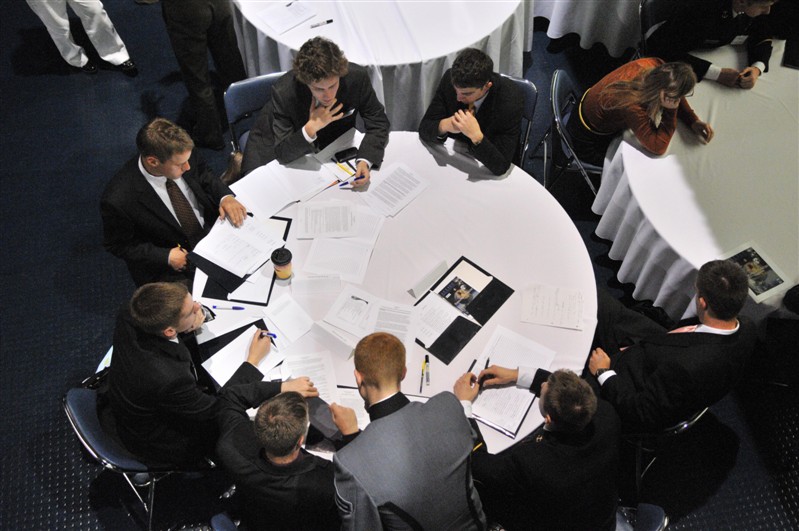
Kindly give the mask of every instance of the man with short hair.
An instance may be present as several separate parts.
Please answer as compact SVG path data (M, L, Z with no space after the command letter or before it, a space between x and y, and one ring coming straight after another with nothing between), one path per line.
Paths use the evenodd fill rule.
M126 448L145 462L155 464L193 465L212 454L217 435L216 418L218 407L218 397L199 385L192 357L181 335L193 332L203 324L205 315L202 307L194 301L182 283L153 283L142 286L136 290L129 304L120 309L114 334L112 363L100 391L100 415L104 427L117 435ZM250 384L253 392L267 398L281 391L294 390L311 395L317 392L306 377L281 383L262 382L263 375L256 367L269 352L270 338L257 330L246 353L242 352L243 363L222 389L241 384Z
M493 60L481 51L471 47L459 53L452 66L443 76L435 94L419 126L420 139L429 142L442 142L448 137L454 137L465 142L473 156L496 175L504 174L512 163L518 150L522 115L524 108L524 95L512 80L493 72Z
M237 492L242 495L242 520L247 529L302 530L339 529L340 523L334 500L333 467L330 462L309 453L304 449L309 425L308 407L304 398L297 392L284 392L260 404L253 423L248 417L246 409L257 406L261 397L246 386L236 386L223 397L219 419L220 435L217 445L217 454L223 467L237 486Z
M626 308L604 291L599 291L598 322L595 340L597 347L590 355L588 369L601 386L601 396L610 402L619 414L626 430L647 431L664 429L687 418L724 397L739 380L756 341L755 329L750 321L738 315L747 298L748 280L740 266L724 259L705 263L698 272L696 283L696 311L699 324L679 328L670 332L643 316Z
M516 384L519 388L527 388L539 397L539 408L545 423L527 437L501 454L491 455L483 444L473 455L472 468L475 482L488 517L508 530L525 529L569 530L576 529L614 530L617 501L617 474L621 424L610 404L598 399L589 384L569 370L547 371L521 367L513 369L492 365L476 376L468 372L455 383L455 394L461 400L470 403L476 398L480 388L479 381L485 386Z
M369 182L370 167L382 163L390 125L383 106L377 98L366 70L361 66L349 62L336 44L324 37L314 37L303 44L294 60L293 69L280 78L272 88L271 100L264 106L250 132L242 161L242 176L276 158L282 164L287 164L307 154L323 149L344 133L355 126L357 114L361 116L365 129L365 135L356 154L355 176L364 178L350 181L354 187L362 186Z
M354 357L356 382L372 422L359 434L354 410L334 404L330 406L336 425L349 442L334 455L336 500L342 520L342 529L484 529L485 523L481 502L472 482L469 460L477 436L463 414L462 406L451 393L441 393L429 399L426 403L410 402L399 388L406 374L405 349L400 339L388 333L373 333L362 339L356 346Z
M194 152L194 143L186 131L165 118L155 118L139 130L136 140L139 155L129 161L107 184L102 196L100 207L103 221L105 249L125 261L137 286L156 281L187 281L193 278L194 269L187 259L187 254L210 230L217 219L227 218L238 227L246 217L246 208L236 200L231 190L212 174L204 162Z

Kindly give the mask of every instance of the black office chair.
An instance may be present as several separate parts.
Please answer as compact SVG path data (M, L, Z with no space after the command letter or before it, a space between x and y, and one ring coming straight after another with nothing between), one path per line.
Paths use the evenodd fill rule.
M558 69L553 72L551 87L551 99L553 115L552 135L553 153L553 161L545 179L545 186L548 190L565 171L579 171L592 192L596 197L597 191L589 175L590 174L602 175L602 167L581 161L576 155L573 148L573 142L566 126L571 119L580 119L576 116L579 95L576 91L574 83L564 70ZM560 163L560 167L555 176L550 178L549 174L555 170L554 153L556 147L560 148L564 160Z
M243 152L245 148L250 129L258 113L271 98L271 87L285 72L276 72L255 77L232 83L224 93L224 101L229 127L231 134L233 150Z
M623 439L634 446L635 450L635 476L636 496L640 496L641 486L644 476L654 463L657 457L656 453L659 447L669 439L684 433L694 426L705 414L709 409L707 407L692 415L691 417L659 432L647 433L631 433L623 435Z
M529 142L537 100L538 93L534 84L530 80L515 78L504 74L500 74L504 77L511 80L522 90L524 97L524 106L522 116L522 130L517 158L514 162L517 166L522 167L527 157L530 147Z
M667 526L669 521L668 517L663 509L656 505L642 503L635 507L618 507L616 518L616 531L663 531Z
M97 393L96 389L75 388L69 390L63 398L63 406L72 428L83 446L93 459L107 469L121 474L131 488L143 507L147 517L147 530L152 530L156 483L173 472L185 471L171 466L156 467L145 465L123 447L102 428L97 412ZM147 497L145 501L138 489L147 487Z

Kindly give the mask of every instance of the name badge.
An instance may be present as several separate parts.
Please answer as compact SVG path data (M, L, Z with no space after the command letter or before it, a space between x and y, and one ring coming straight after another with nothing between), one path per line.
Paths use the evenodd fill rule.
M746 35L738 35L731 41L730 45L743 45L746 41L748 36Z

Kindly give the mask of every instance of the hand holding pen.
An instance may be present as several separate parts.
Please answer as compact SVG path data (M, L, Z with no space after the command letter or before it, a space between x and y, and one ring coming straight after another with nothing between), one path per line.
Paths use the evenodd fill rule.
M257 367L270 351L270 346L272 339L269 335L268 331L258 329L255 332L249 348L247 359L246 361Z
M353 188L357 188L368 185L370 178L370 172L368 163L364 160L359 160L356 165L356 169L354 179L348 178L338 186L342 187L347 184L351 184Z

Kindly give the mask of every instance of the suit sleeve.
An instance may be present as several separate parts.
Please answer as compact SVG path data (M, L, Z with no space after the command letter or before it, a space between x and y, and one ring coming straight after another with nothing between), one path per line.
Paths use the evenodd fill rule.
M611 376L602 386L602 396L612 404L625 424L636 429L649 430L663 428L681 414L689 400L691 384L691 375L685 368L675 363L664 363L654 372L647 377L645 384L641 389L636 389L632 382L622 374Z
M224 184L218 176L214 174L205 161L198 156L193 162L196 166L197 175L202 188L213 206L218 209L222 198L228 195L235 195L226 184Z
M449 90L453 90L450 79L450 72L447 71L442 78L432 100L421 121L419 127L419 135L422 140L429 142L442 142L439 138L438 127L439 122L443 119L449 117L452 113L448 112L445 97L445 91Z
M276 159L282 164L287 164L305 155L315 151L313 143L309 143L305 138L301 129L307 120L308 116L296 121L293 112L293 102L296 95L288 93L285 88L276 86L272 94L272 132L274 139L274 150ZM294 89L290 84L289 89Z
M274 146L274 136L272 130L273 110L271 100L262 109L259 113L257 118L250 130L249 134L243 155L241 171L242 177L259 167L267 164L276 158Z
M677 118L677 114L676 110L668 109L664 109L659 127L655 126L642 108L638 106L634 106L620 110L624 113L624 119L626 126L632 130L642 147L651 153L658 155L663 155L667 150L668 146L676 128Z
M358 85L357 90L361 97L357 110L363 120L365 128L365 135L359 147L357 157L365 159L374 165L378 165L382 163L386 146L388 142L390 125L383 106L378 99L369 79L368 75L358 76Z
M769 62L772 52L772 43L773 31L768 21L766 16L761 16L754 19L747 41L748 60L750 65L758 61L763 63L766 67L765 72L768 71Z
M498 97L502 99L490 110L497 114L490 117L490 125L483 131L484 137L479 145L469 147L476 159L486 166L495 175L501 175L505 173L512 163L519 142L521 121L524 105L523 95L514 84L507 83Z
M101 201L100 209L103 222L103 247L113 255L128 262L164 268L168 267L169 248L159 247L137 235L136 224L125 209L120 207L116 201L104 196Z
M710 66L710 62L692 55L688 52L699 47L708 35L708 22L719 16L714 2L704 1L700 2L684 2L680 3L673 14L658 28L650 36L646 41L647 55L651 57L659 57L668 62L675 61L680 61L688 63L696 74L698 79L702 79Z
M341 529L355 531L365 529L382 529L382 524L377 506L362 486L340 461L337 455L334 455L335 476L334 480L336 505L342 521Z

